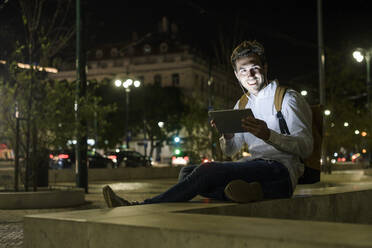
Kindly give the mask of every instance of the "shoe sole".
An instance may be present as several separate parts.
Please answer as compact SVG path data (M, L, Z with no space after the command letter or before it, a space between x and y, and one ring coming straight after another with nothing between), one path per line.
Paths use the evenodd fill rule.
M105 186L104 188L103 186L102 192L103 190L103 194L106 204L109 208L113 208L113 203L112 205L111 196L109 196L114 194L114 193L110 187L109 186Z
M261 185L257 182L253 182L249 183L243 180L233 180L225 187L224 192L226 196L226 197L235 202L242 203L246 203L250 202L259 201L263 199L263 193Z

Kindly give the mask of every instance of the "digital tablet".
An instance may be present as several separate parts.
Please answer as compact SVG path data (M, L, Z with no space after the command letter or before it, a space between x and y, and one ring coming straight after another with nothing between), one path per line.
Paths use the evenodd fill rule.
M246 132L242 127L241 123L241 119L245 117L250 116L254 117L253 112L249 108L247 109L237 109L221 110L209 111L208 114L211 120L214 120L215 124L217 128L220 133L235 133Z

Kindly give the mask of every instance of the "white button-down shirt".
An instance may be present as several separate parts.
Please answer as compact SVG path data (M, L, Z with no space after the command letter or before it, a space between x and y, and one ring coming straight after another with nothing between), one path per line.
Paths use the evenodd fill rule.
M294 90L288 89L283 99L282 107L281 111L289 129L290 135L285 135L281 134L278 120L274 104L274 99L275 91L277 87L277 83L273 81L264 88L255 96L250 93L248 102L245 108L250 108L256 118L265 121L270 131L270 138L266 142L250 133L236 133L232 139L227 140L222 137L220 139L220 143L222 150L227 156L231 156L239 151L245 142L248 146L248 151L252 156L244 158L246 160L261 159L278 161L288 168L292 184L293 191L298 183L298 178L302 176L304 171L304 166L300 159L310 156L313 148L312 127L312 114L310 106L302 96ZM239 109L238 101L233 109Z

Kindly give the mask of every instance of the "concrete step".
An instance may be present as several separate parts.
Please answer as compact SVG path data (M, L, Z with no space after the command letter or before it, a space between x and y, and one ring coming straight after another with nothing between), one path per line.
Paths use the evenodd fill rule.
M129 167L125 168L115 168L109 169L105 168L101 169L88 169L88 182L97 181L125 180L144 179L149 179L172 178L177 178L180 170L183 167L140 167L134 168ZM55 184L61 182L75 182L76 178L75 170L71 169L53 170L50 169L48 172L48 179L50 184ZM14 184L14 172L13 168L9 168L5 169L0 169L0 186L8 188L12 188Z
M324 194L316 196L307 195L290 199L272 200L246 204L224 203L202 203L198 202L184 203L170 203L123 207L112 209L89 210L58 213L52 213L28 216L24 217L24 247L28 248L35 247L87 247L91 248L100 247L147 247L194 247L267 247L284 248L299 247L314 248L325 247L329 248L344 247L372 247L372 225L360 224L365 223L372 224L369 207L372 201L372 190L359 191L330 194Z
M77 206L81 205L85 203L85 191L81 188L59 189L40 188L40 186L36 192L30 191L26 192L22 191L16 192L8 191L10 192L0 192L0 209L36 209L53 208L57 208Z

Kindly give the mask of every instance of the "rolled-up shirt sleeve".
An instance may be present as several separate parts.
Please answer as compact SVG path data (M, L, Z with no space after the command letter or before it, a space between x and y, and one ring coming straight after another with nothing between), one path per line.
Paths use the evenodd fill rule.
M241 148L244 143L244 138L242 133L235 133L233 138L229 139L225 139L224 136L220 136L222 137L219 139L221 149L223 153L227 156L232 156L236 154Z
M306 100L295 91L289 90L285 95L282 106L282 113L285 120L289 129L290 135L282 134L270 129L270 139L266 142L272 145L279 150L293 154L298 156L302 158L306 158L310 156L312 152L313 148L312 125L312 114L311 109L309 105Z

